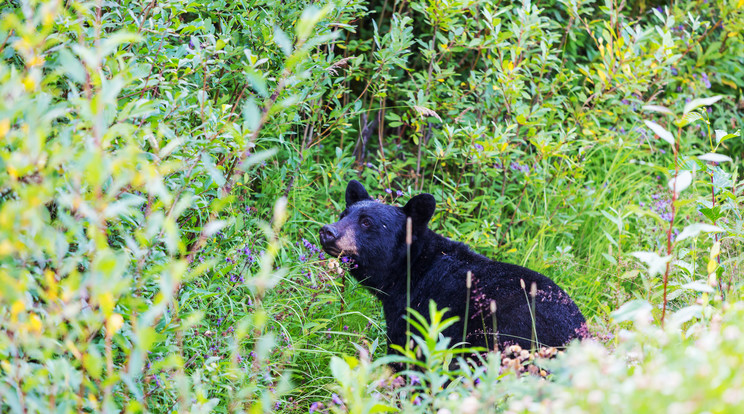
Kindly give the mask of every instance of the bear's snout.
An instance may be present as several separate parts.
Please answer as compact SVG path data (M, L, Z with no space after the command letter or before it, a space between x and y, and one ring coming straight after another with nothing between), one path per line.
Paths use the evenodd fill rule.
M339 238L339 234L337 229L331 225L324 225L320 230L319 237L320 235L320 241L323 246L327 246L331 243L335 242Z

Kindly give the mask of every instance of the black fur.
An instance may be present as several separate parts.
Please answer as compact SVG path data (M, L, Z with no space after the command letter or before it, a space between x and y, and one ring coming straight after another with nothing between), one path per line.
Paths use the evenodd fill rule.
M560 347L573 339L586 337L587 333L585 319L576 305L564 291L547 277L524 267L491 260L472 251L467 245L447 239L429 229L427 225L435 210L435 198L427 193L414 196L403 208L388 205L372 200L361 183L353 180L348 183L346 194L347 206L338 222L323 227L320 232L321 243L326 252L334 256L348 256L359 266L350 273L382 301L386 322L389 343L403 345L406 338L405 308L406 304L406 217L412 217L411 276L411 307L428 318L428 302L433 299L440 309L446 307L450 309L446 316L459 316L460 320L443 332L454 343L461 342L466 311L466 276L468 271L472 272L466 341L472 346L493 348L493 317L490 309L492 300L496 302L499 348L516 343L527 349L531 346L532 320L528 299L532 282L537 286L535 326L539 345Z

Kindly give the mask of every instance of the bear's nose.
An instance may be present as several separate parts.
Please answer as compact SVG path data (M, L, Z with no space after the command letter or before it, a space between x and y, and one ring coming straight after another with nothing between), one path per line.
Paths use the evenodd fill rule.
M336 240L338 237L338 233L336 229L330 225L324 225L320 230L320 238L321 244L325 245Z

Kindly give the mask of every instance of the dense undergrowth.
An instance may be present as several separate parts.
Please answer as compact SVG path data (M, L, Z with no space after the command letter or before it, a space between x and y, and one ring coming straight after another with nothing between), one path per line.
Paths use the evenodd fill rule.
M674 2L672 6L648 2L586 1L502 2L418 0L410 2L348 0L329 3L253 1L9 1L0 4L0 403L2 412L372 411L507 412L734 412L744 406L742 277L744 224L741 172L744 69L744 3L740 0ZM553 360L493 352L478 364L449 364L458 357L437 340L437 321L432 322L418 353L426 356L423 369L394 377L388 372L382 311L371 295L343 274L346 264L325 256L316 245L319 226L334 221L343 207L343 189L351 178L361 180L382 202L398 203L421 191L435 195L438 205L431 227L495 259L525 265L548 275L568 291L587 317L597 341L573 346Z

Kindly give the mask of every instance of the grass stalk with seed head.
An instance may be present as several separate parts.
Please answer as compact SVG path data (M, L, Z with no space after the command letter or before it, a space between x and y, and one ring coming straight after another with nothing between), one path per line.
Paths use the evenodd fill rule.
M463 347L466 340L467 328L468 322L469 310L470 292L472 280L472 271L468 270L466 278L466 308L463 331L463 339L462 337Z
M531 303L530 305L531 309L532 331L532 340L531 338L532 347L531 351L534 352L538 349L537 341L538 341L536 329L536 301L537 289L536 284L534 281L531 285L530 293L531 299Z
M530 315L532 327L531 338L531 342L533 349L537 337L536 332L536 326L535 315L533 310L534 306L534 301L531 301L529 297L532 294L533 288L536 296L536 285L533 281L529 295L526 289L526 285L523 279L520 279L520 285L525 295L526 301L527 299L528 309Z
M492 316L493 325L494 345L494 351L498 351L498 341L497 318L497 314L496 316L497 306L495 300L491 300L490 304L490 308Z
M410 339L411 332L410 331L410 321L411 313L410 315L411 299L411 256L412 234L412 218L407 216L406 225L406 240L407 263L407 277L406 300L406 312L407 316L406 321L406 346L410 346L412 347Z

